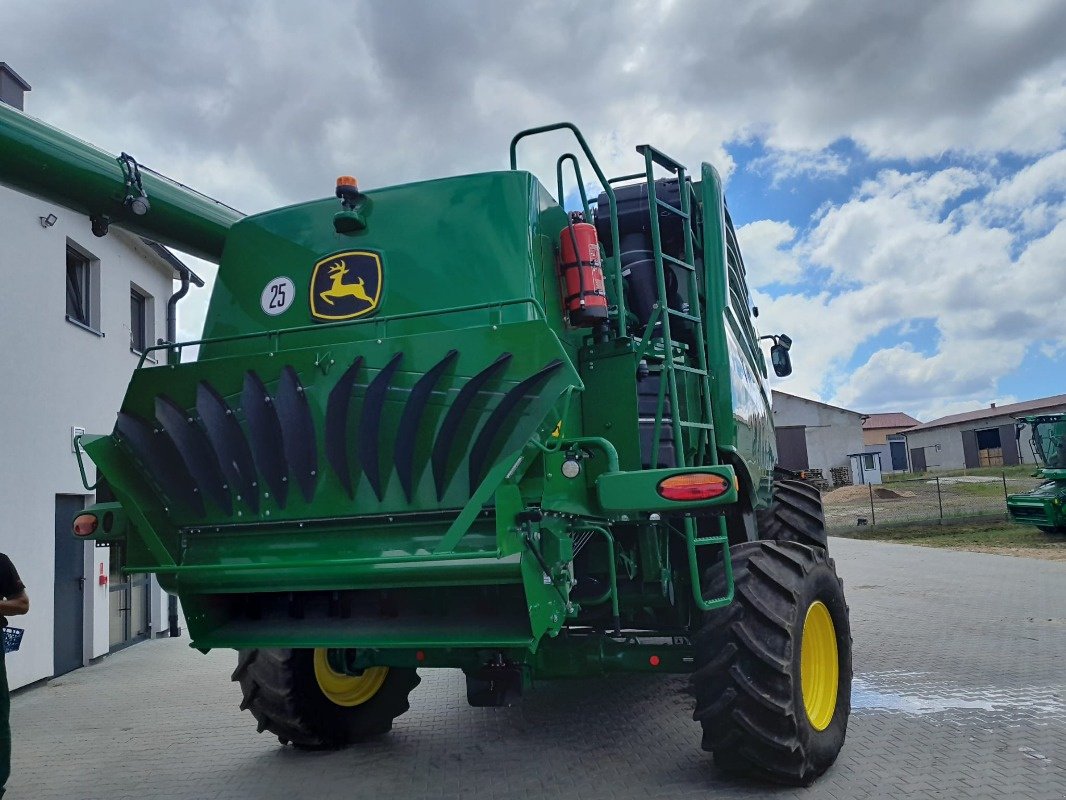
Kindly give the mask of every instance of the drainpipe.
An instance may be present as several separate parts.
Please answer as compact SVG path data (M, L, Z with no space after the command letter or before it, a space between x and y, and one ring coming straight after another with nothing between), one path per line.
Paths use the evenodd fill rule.
M170 297L167 304L166 320L167 332L167 343L172 344L176 342L177 336L177 326L176 311L177 303L188 293L190 286L189 272L187 268L180 271L181 288ZM167 354L167 365L176 363L180 352L176 349L168 349Z
M177 339L177 331L176 308L179 301L188 293L190 286L189 269L180 269L181 287L168 299L166 316L167 338L167 344L174 344ZM167 602L169 633L170 637L178 637L180 633L178 618L178 608L176 595L168 593L168 604ZM167 352L167 365L177 363L180 357L180 350L171 347Z

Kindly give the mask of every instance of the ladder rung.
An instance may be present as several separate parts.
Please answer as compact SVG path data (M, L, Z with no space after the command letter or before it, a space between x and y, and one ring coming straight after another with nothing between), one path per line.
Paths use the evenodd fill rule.
M698 375L707 376L708 371L686 365L678 364L673 364L673 369L684 372Z
M695 272L695 266L682 260L663 253L662 258L664 262L667 262L691 271Z
M698 316L672 309L668 309L668 312L671 316L697 323L701 321Z
M663 167L673 172L684 171L686 167L664 153L649 145L644 144L636 146L636 151L642 155L646 156L650 154L651 160Z
M697 537L693 539L693 544L697 546L720 545L726 544L728 541L728 537L724 536L720 536L716 537Z
M669 211L683 219L689 219L690 214L676 207L671 204L656 197L655 202L659 207Z
M680 423L681 427L705 430L714 430L713 424L709 423L686 421L681 420Z

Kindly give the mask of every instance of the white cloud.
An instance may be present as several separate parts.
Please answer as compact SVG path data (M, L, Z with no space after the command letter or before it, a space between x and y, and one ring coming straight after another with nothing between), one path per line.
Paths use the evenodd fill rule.
M787 285L796 283L803 275L803 269L796 252L787 247L796 238L796 229L787 222L768 220L760 220L738 227L737 232L738 240L742 242L745 261L758 265L758 269L749 274L749 282L752 287L761 287L774 283Z
M749 168L757 172L769 174L772 178L772 186L776 187L788 180L803 176L815 177L838 176L846 174L849 166L848 161L840 155L831 151L800 148L789 150L773 149L764 156L750 162Z
M809 270L815 264L832 270L831 293L821 288L760 299L760 305L777 330L796 325L794 361L810 374L797 370L798 389L862 411L905 410L925 420L960 405L976 406L1000 392L1000 378L1020 367L1029 352L1060 355L1066 348L1066 329L1050 323L1066 314L1066 299L1059 290L1066 242L1064 201L1050 176L1059 159L1049 159L1039 168L999 182L987 173L955 168L916 173L884 172L862 185L848 201L825 209L812 229L794 242L789 252L771 252L769 274L779 271L781 262ZM1058 221L1050 229L1034 236L1032 226L1004 227L998 220L1021 217L1035 198L1051 198L1044 203L1043 219ZM858 352L867 352L877 336L891 331L900 341L877 348L857 368L847 368ZM918 348L910 338L924 320L934 322L935 339ZM765 251L765 237L755 240L755 252ZM751 274L759 272L756 259L747 258ZM954 212L944 212L962 197L963 205Z

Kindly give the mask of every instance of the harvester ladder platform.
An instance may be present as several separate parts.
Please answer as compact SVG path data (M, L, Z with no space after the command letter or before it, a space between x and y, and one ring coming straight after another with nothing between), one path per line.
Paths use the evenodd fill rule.
M699 300L700 296L693 240L693 191L685 166L649 145L639 145L636 151L644 156L649 218L657 291L655 308L640 346L645 356L656 360L660 379L655 426L652 436L651 464L657 464L661 427L664 421L665 401L669 395L669 417L676 467L688 466L688 431L695 431L695 444L692 466L700 466L717 463L706 341ZM695 518L684 517L684 528L694 600L701 610L711 610L732 601L733 586L724 517L717 517L718 535L699 536ZM706 600L703 595L697 550L705 546L721 547L727 574L727 592L723 597ZM663 253L660 220L662 212L682 219L683 258L679 258ZM673 309L669 304L666 276L666 264L681 269L687 284L688 311ZM659 197L656 190L654 171L656 165L677 175L679 202L677 206ZM695 375L699 399L695 415L685 413L678 388L678 372ZM675 340L672 331L672 320L680 320L690 324L690 346ZM658 323L661 331L661 351L653 346L653 330ZM696 364L683 362L690 357Z
M657 362L654 368L660 375L658 400L652 439L651 463L657 465L660 435L668 395L671 436L678 468L689 465L685 446L687 430L697 432L692 465L713 465L717 463L706 343L699 299L698 275L693 244L693 189L683 165L649 145L638 146L637 150L645 159L645 172L607 179L578 128L568 121L519 131L510 142L510 167L517 170L517 145L523 138L557 130L570 130L604 189L609 204L612 258L604 260L605 273L613 274L617 307L616 323L619 336L627 337L617 204L612 184L639 179L647 180L649 211L658 300L637 348L638 356ZM717 517L718 535L700 536L694 518L685 516L683 525L694 601L699 610L709 611L732 603L734 589L728 540L724 517ZM704 599L697 550L709 546L721 548L726 577L726 595L708 600ZM681 218L684 244L682 258L663 253L659 209ZM670 264L684 272L690 304L688 311L669 308L664 264ZM677 384L677 373L693 374L697 377L699 399L697 417L683 416ZM654 171L656 165L678 176L679 207L662 200L656 194ZM567 152L557 160L558 200L561 205L564 199L562 171L564 163L571 162L587 220L591 218L589 203L576 156ZM684 320L691 326L693 347L673 339L670 319ZM695 356L695 364L684 363L689 353ZM662 337L656 341L654 334L658 327Z

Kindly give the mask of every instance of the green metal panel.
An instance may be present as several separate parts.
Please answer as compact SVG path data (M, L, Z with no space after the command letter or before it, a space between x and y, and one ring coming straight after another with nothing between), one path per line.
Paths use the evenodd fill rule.
M739 475L758 508L770 503L772 470L776 460L776 448L770 404L770 392L762 369L757 366L762 359L757 342L751 340L747 327L740 324L737 315L750 313L748 309L733 309L730 300L728 284L725 202L720 177L712 166L705 163L702 167L700 188L703 208L703 238L707 317L706 330L708 359L712 378L712 406L719 450L732 454L747 469Z
M123 169L116 157L0 102L0 182L92 217L101 216L122 228L210 261L218 262L230 227L242 217L240 213L190 189L153 172L143 171L140 176L151 207L144 215L136 215L124 201L128 193Z
M338 340L362 341L382 338L382 325L390 335L429 333L483 324L484 314L472 320L454 309L533 298L541 306L551 329L569 341L562 319L552 245L566 220L536 179L526 172L495 172L365 191L370 201L366 230L352 234L336 233L332 218L339 205L335 199L314 201L249 217L233 227L218 274L203 333L206 340L272 330L287 330L316 325L309 300L313 268L333 254L356 250L380 254L383 275L380 303L370 318L391 320L378 324L343 326L323 335L296 333L286 338L287 347ZM281 314L269 316L260 304L265 286L277 277L287 277L295 283L297 300ZM264 349L262 338L204 344L201 359ZM501 313L514 320L533 317L532 307L509 305Z

